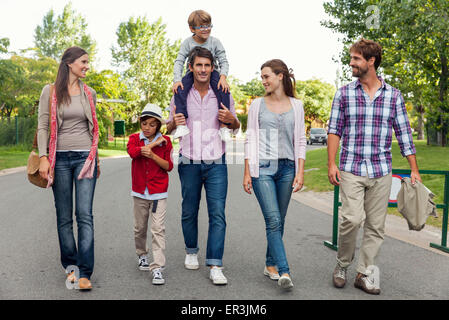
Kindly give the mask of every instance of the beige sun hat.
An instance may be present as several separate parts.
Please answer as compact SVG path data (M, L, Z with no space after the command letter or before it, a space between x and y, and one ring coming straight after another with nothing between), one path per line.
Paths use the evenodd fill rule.
M144 108L139 118L141 118L145 116L153 117L157 119L162 123L160 124L165 124L165 120L162 117L162 109L158 106L154 104L148 103Z

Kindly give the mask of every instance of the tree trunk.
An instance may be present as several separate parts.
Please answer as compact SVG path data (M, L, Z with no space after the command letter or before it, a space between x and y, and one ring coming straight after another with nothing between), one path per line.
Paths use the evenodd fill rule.
M422 113L421 112L418 116L417 134L417 140L423 140L424 138L424 114Z
M417 104L415 108L415 112L418 114L417 133L417 140L423 140L424 138L424 115L425 109L423 105L421 104Z
M441 110L442 114L448 112L445 100L448 88L448 84L449 70L447 57L444 53L444 47L440 55L441 63L442 67L440 79L440 90L439 99L441 103ZM440 116L440 124L442 128L441 131L441 146L447 146L447 137L448 131L447 127L444 122L444 116Z

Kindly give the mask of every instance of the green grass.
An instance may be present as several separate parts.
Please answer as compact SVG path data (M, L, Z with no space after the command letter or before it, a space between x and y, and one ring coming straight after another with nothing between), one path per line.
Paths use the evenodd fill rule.
M122 150L126 151L128 140L128 138L118 137L113 139L115 140L113 141L108 141L107 145L102 147L105 149L112 150Z
M100 149L98 150L99 156L100 158L104 158L118 156L128 156L128 155L127 151L123 150L105 149Z
M18 167L25 166L27 162L30 151L28 146L22 145L16 146L4 146L0 147L0 170L5 169Z
M113 141L108 141L107 146L105 146L102 148L109 150L122 150L126 152L128 138L118 137ZM179 149L179 140L175 140L171 139L172 144L175 149Z
M21 145L17 146L4 146L0 147L0 170L11 168L26 166L27 162L31 149L32 148L28 146ZM99 149L99 157L102 158L108 157L128 155L126 151L122 150Z
M0 170L11 168L26 166L29 154L31 150L31 146L27 145L19 145L15 146L0 146ZM126 156L128 155L126 147L129 138L116 138L115 137L116 141L108 141L108 144L99 149L99 157L102 158L118 156ZM172 143L175 150L179 150L179 145L178 140L174 141L172 139Z
M320 169L311 171L305 173L305 185L307 189L319 192L329 191L333 191L333 186L329 183L327 173L327 149L315 149L307 152L306 163L306 169L316 168ZM417 150L417 159L419 170L449 170L449 148L445 148L436 146L427 146L425 141L415 141L415 145ZM442 205L444 199L444 176L440 175L421 175L424 184L436 195L435 202ZM409 165L407 159L402 157L397 141L394 141L392 145L393 169L409 169ZM438 209L439 218L429 218L427 223L441 228L442 222L442 210ZM388 208L389 213L401 216L396 208Z

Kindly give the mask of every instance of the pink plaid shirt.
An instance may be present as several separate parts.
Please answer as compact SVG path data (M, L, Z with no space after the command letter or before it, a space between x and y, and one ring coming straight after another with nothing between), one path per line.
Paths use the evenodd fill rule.
M218 103L215 94L210 86L207 94L201 99L200 93L193 86L187 97L187 107L188 117L186 120L187 126L190 130L190 134L180 138L180 153L191 160L213 160L220 159L225 152L225 144L221 139L218 133L220 128L218 117ZM170 105L170 113L168 122L173 121L173 116L174 98L172 98ZM230 101L230 111L236 118L234 102L231 94Z

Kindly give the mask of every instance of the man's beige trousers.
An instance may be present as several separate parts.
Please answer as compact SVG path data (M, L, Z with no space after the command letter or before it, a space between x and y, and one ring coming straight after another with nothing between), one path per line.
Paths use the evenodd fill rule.
M346 268L351 264L354 258L358 231L364 221L363 227L364 231L360 251L357 272L367 274L366 270L370 265L374 265L374 260L378 253L384 239L385 229L385 223L392 180L391 173L383 177L377 178L372 178L357 176L347 172L341 172L340 191L342 206L340 212L340 222L337 261L340 266Z

